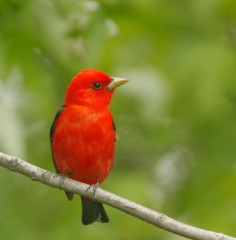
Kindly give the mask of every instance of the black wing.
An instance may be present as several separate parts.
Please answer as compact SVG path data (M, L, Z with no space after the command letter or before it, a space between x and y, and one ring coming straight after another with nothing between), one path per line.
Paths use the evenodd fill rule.
M113 118L112 120L113 126L115 137L115 141L119 140L118 139L118 133L117 133L115 124Z
M53 154L52 147L53 138L55 129L56 122L58 118L65 108L65 105L63 105L58 111L55 116L54 120L50 129L50 140L51 152L54 165L54 169L55 168L57 173L59 173L56 166Z
M60 115L63 111L65 109L65 105L63 105L58 111L55 116L54 120L50 129L50 141L51 151L54 167L57 173L59 173L59 171L58 170L55 162L53 153L52 148L53 139L55 128L56 122ZM68 199L71 200L73 199L73 196L74 194L70 192L65 191L66 194Z

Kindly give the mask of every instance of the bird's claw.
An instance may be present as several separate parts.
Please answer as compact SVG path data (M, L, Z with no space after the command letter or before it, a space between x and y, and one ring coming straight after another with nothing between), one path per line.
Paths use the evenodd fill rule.
M68 173L64 174L59 173L58 175L60 176L60 181L59 185L60 187L60 191L62 189L62 185L64 184L65 179L69 177L72 173Z
M91 185L86 189L86 192L90 190L92 187L93 191L92 194L92 198L90 198L94 201L96 191L99 187L99 185L100 187L99 182L96 183Z

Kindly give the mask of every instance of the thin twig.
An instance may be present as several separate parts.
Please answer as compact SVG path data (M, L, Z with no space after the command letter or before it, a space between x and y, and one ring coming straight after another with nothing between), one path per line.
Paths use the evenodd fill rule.
M106 204L118 209L153 225L179 235L190 239L201 240L236 240L236 238L224 235L224 234L201 229L182 223L167 216L163 214L147 208L134 202L128 200L120 197L116 195L98 188L94 197L94 199L98 201ZM91 197L92 189L87 190L89 185L75 181L57 174L54 174L48 171L35 166L16 157L11 156L0 152L0 164L1 166L10 170L27 176L33 180L38 181L49 186L61 189L81 195L87 197Z

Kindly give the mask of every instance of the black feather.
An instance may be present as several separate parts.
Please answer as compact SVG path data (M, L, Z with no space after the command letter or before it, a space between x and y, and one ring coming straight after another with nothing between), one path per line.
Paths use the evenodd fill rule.
M89 199L85 199L81 198L82 202L82 223L85 225L91 224L96 221L103 223L108 223L109 221L109 219L102 204L98 202Z
M52 149L53 138L55 130L56 122L60 115L63 111L65 109L65 105L63 105L57 112L55 116L54 120L50 129L50 141L51 151L54 167L57 173L59 173L58 169L57 168ZM74 194L70 192L66 192L65 190L65 193L68 199L71 200L73 199Z
M57 173L59 173L57 169L56 163L55 162L52 148L53 138L55 130L56 122L60 115L63 111L65 109L65 105L63 105L57 112L56 114L53 122L50 129L50 135L49 133L50 140L51 152L54 165L54 167Z
M117 133L115 124L113 118L112 120L113 126L115 137L115 141L118 140L118 133Z

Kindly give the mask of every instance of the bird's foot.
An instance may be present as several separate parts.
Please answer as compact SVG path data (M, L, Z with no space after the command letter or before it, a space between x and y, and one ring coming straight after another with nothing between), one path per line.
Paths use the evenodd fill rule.
M60 181L59 185L60 187L60 191L62 189L62 185L64 184L65 179L71 176L73 174L71 173L64 173L66 174L62 173L58 173L58 174L60 177Z
M71 176L72 174L73 173L68 173L64 174L62 173L57 174L61 177L60 180L59 187L60 185L60 189L61 191L62 187L64 184L65 179ZM65 191L65 193L67 197L69 200L73 200L73 198L74 194L70 192Z
M99 182L96 183L91 185L86 189L86 192L90 190L92 187L93 190L91 199L94 201L96 191L99 187L99 185L100 187Z

